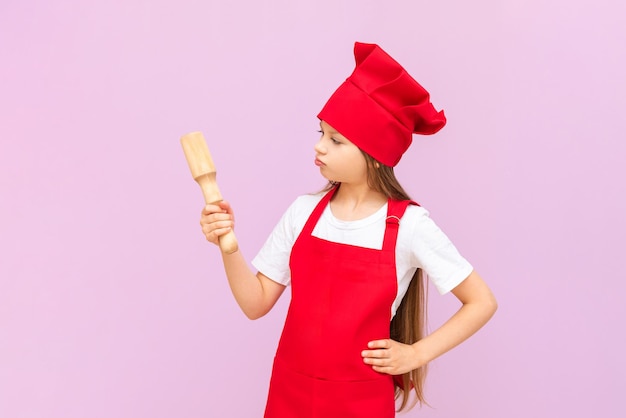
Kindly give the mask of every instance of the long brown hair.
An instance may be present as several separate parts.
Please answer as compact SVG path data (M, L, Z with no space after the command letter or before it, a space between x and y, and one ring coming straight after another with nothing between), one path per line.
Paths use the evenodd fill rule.
M406 293L401 302L390 324L390 337L394 340L406 344L412 344L423 338L426 333L427 313L427 289L424 276L421 269L417 269L412 278ZM362 151L367 163L367 169L368 185L373 189L394 200L412 200L397 180L392 167L381 164L368 154ZM413 407L416 403L425 404L424 388L427 371L427 364L419 368L398 376L394 376L395 399L401 398L399 410L403 410L407 406L412 388L415 395L415 401L410 404L409 409ZM329 190L337 184L330 181L323 190Z

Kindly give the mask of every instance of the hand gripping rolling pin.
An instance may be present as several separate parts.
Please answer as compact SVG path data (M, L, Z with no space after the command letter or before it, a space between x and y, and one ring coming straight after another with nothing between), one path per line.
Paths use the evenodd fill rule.
M205 140L201 132L191 132L181 137L181 144L194 180L200 185L206 204L216 204L223 200L216 181L216 170L209 150ZM238 244L234 233L232 230L226 234L219 237L219 246L224 253L230 254L238 250Z

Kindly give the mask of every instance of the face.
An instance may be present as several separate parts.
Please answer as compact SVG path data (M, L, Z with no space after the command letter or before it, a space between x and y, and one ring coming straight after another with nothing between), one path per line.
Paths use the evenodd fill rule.
M325 121L321 121L320 125L321 131L321 138L314 147L316 154L315 164L320 167L321 174L328 180L338 182L350 184L359 184L367 182L367 166L365 158L360 149L337 131Z

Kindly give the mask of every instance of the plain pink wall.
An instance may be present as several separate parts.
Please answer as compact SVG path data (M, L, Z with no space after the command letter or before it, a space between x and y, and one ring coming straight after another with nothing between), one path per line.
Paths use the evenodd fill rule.
M626 62L624 8L619 1L340 1L332 0L240 2L212 1L45 1L26 0L0 3L0 418L261 417L272 359L288 300L286 296L267 317L251 323L240 313L228 290L217 250L204 241L197 223L203 198L189 174L178 140L186 131L203 130L210 142L222 191L236 208L241 248L250 260L293 197L317 189L324 183L312 163L318 109L353 68L352 42L378 42L430 90L436 107L445 109L450 124L434 138L417 138L397 170L405 187L420 201L491 285L501 305L492 322L467 343L433 362L428 388L429 406L405 416L486 418L624 416L624 309L625 156ZM440 297L431 290L431 328L440 323L459 306L452 296Z

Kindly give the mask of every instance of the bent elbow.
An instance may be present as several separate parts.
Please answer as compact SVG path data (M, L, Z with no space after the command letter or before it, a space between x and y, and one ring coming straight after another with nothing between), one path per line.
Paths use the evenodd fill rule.
M268 311L258 310L245 310L243 311L247 318L251 320L256 320L264 316L267 312Z
M247 313L244 312L246 316L249 320L253 320L253 321L258 319L262 317L263 315Z
M494 295L492 293L486 305L490 315L488 316L492 317L494 315L498 308L498 303Z

